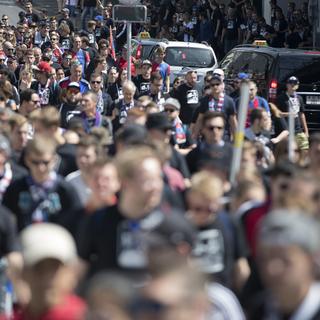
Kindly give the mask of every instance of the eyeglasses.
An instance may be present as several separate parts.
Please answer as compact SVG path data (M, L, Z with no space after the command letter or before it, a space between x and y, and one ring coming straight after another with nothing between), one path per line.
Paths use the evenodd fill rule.
M14 48L9 48L6 50L10 51L14 51Z
M220 83L211 83L210 86L212 87L219 86L222 84Z
M35 166L43 165L47 167L51 162L51 160L36 160L32 159L31 161L30 159L30 163Z
M0 62L4 62L6 60L4 59L0 59Z
M176 109L166 108L164 110L165 112L172 113L176 111Z
M7 21L9 19L7 18L2 18L2 21Z
M214 131L216 129L220 131L224 129L224 127L222 126L206 126L205 129L207 129L209 131Z
M74 88L70 88L66 91L69 93L74 94L78 94L80 91L78 89Z
M92 84L101 84L101 81L91 81Z

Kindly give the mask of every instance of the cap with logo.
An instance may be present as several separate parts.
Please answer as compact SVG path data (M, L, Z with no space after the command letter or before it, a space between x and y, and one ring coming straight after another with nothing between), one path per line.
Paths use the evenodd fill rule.
M177 99L173 98L169 97L171 98L166 99L164 105L165 106L169 105L175 107L176 110L180 110L181 106L179 101Z
M51 223L42 223L40 224L34 224L24 229L21 233L21 243L24 262L26 266L33 266L42 261L49 258L58 260L64 264L68 264L74 261L77 256L75 242L69 232L62 227Z
M80 86L79 83L75 82L70 82L67 87L68 88L76 88L80 90Z
M299 84L299 81L297 77L293 76L292 76L287 79L287 83L295 84Z

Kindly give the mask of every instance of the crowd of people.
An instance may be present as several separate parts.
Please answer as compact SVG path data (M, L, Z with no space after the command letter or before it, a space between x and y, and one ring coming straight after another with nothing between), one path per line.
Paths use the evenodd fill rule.
M161 46L156 49L154 60L145 60L132 64L132 81L127 78L127 50L122 39L125 29L113 23L111 16L112 4L83 0L82 29L77 31L73 18L77 4L70 0L60 4L61 18L41 16L33 12L32 2L26 2L17 26L12 26L4 13L0 28L0 319L26 320L137 319L189 320L200 319L295 319L320 320L320 295L319 272L320 232L319 218L320 202L320 133L309 134L302 98L297 94L299 79L293 75L287 79L285 91L271 104L259 95L257 84L244 73L239 73L232 83L225 83L222 68L207 74L199 87L196 70L184 68L185 76L176 78L170 85L170 66L164 61L166 52ZM188 2L163 1L158 5L148 4L151 21L141 28L154 35L186 41L206 41L212 45L222 43L225 49L261 36L275 46L289 45L291 25L306 32L302 42L309 38L306 5L300 11L290 1L287 19L290 29L275 0L271 0L273 25L265 27L250 1L233 1L225 8L214 1ZM249 89L249 100L244 132L238 133L241 85L245 83ZM243 150L235 181L229 180L234 146ZM294 141L288 143L290 118L294 121ZM116 58L114 47L121 53Z

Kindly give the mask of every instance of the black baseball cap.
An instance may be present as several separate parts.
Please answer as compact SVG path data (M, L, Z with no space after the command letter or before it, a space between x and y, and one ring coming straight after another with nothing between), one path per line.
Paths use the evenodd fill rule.
M148 130L150 129L167 130L172 129L172 124L169 120L167 116L167 114L163 113L159 112L161 113L153 113L148 115L146 123L146 127Z

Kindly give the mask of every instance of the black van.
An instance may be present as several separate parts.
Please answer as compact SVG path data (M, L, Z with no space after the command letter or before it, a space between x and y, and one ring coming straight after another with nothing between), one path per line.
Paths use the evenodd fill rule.
M306 115L308 126L310 131L320 131L320 51L314 51L298 49L276 48L263 46L247 45L240 45L231 50L223 59L220 63L220 67L224 70L226 82L231 84L233 80L239 72L245 72L257 83L259 90L259 94L271 102L275 101L278 94L285 89L285 81L291 76L295 76L299 79L300 84L298 93L302 96L305 103Z

